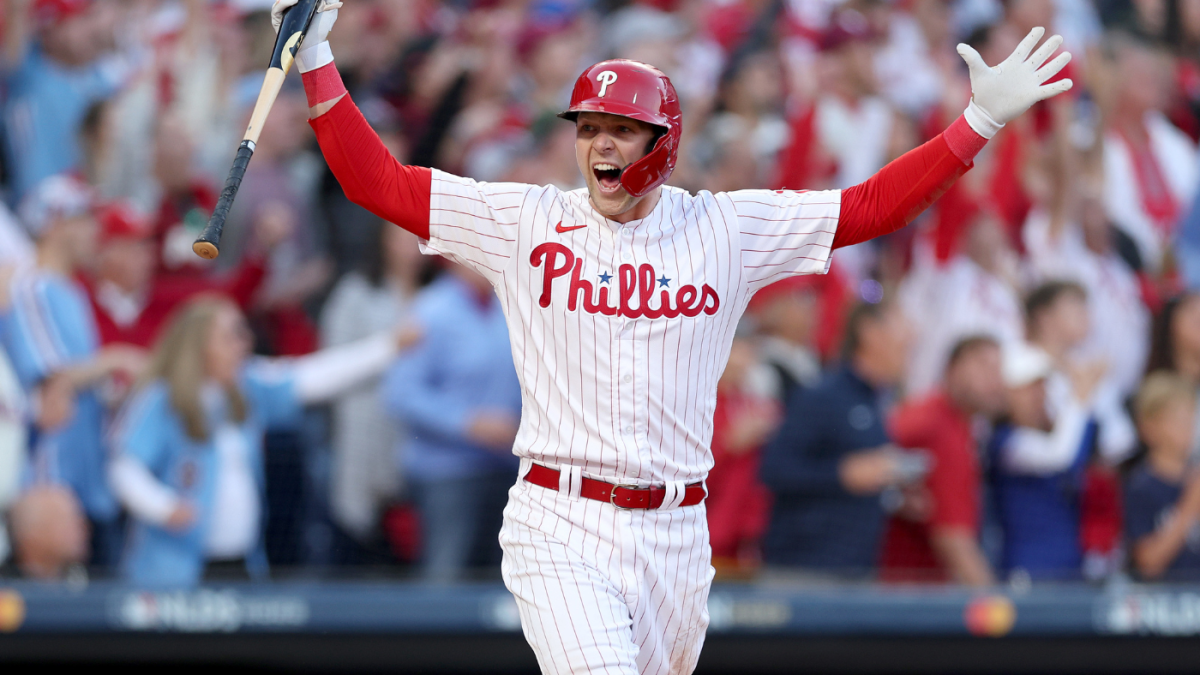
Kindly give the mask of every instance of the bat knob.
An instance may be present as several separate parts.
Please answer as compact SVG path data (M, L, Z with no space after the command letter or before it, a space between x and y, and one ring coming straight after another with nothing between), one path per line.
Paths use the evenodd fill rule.
M217 246L210 242L204 241L198 241L193 243L193 251L202 258L209 259L214 259L218 257L219 253Z

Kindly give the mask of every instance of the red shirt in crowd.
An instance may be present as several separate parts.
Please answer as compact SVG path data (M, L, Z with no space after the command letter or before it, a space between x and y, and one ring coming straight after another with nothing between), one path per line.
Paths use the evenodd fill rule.
M930 541L931 531L937 528L961 528L977 535L980 522L980 470L970 417L954 405L945 393L939 391L918 400L901 405L893 414L890 424L893 441L902 447L927 451L931 460L931 469L924 482L931 504L929 517L921 523L894 516L888 524L884 540L881 564L881 578L888 581L948 581L948 574L934 553Z
M101 344L124 343L146 348L151 347L174 310L186 301L199 294L212 293L227 295L245 309L265 276L265 261L260 257L247 257L230 278L219 280L201 277L186 278L181 275L157 276L151 283L143 306L136 319L126 324L119 323L98 299L95 281L84 276L79 279L87 291L92 307Z
M731 429L742 415L759 413L763 408L776 405L772 401L738 391L719 391L714 414L712 447L714 466L706 480L708 495L706 503L710 540L714 559L733 562L757 555L754 551L765 530L769 516L770 494L758 478L762 447L735 450L729 447L728 439Z
M246 309L266 275L266 260L261 254L248 253L229 276L218 278L210 267L191 263L200 260L190 250L190 242L196 235L187 231L183 221L161 220L154 228L126 203L112 202L100 208L97 215L101 230L101 245L114 244L120 241L151 242L156 258L149 282L141 292L130 296L85 275L80 275L79 281L87 291L92 307L101 344L121 343L150 348L176 308L199 293L216 293L228 296ZM166 245L171 229L176 229L177 247L188 246L183 264L167 265ZM208 211L199 210L187 217L202 226L206 222ZM159 215L174 213L165 205L172 200L166 199Z

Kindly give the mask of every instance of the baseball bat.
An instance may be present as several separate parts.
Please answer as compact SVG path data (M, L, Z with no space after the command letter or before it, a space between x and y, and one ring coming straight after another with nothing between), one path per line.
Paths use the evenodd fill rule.
M194 252L201 257L214 260L219 254L219 245L227 217L254 151L263 126L292 65L298 48L309 28L321 0L301 0L284 12L269 67L266 73L245 134L239 146L227 179L208 223L193 245Z

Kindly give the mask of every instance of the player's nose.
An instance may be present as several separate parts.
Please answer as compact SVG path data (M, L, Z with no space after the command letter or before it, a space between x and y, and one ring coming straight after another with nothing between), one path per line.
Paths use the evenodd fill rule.
M605 154L610 152L615 149L615 144L611 136L605 132L600 132L595 137L593 141L593 147L600 153Z

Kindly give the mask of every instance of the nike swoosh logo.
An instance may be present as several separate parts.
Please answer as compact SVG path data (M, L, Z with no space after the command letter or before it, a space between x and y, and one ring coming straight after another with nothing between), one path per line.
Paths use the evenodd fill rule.
M562 224L562 221L559 221L555 228L557 233L564 233L575 230L587 227L587 225L585 224L568 227L564 227Z

